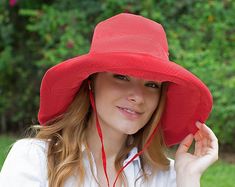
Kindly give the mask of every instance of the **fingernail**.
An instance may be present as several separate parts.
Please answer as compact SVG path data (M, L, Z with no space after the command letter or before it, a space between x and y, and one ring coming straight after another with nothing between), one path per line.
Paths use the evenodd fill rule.
M202 123L200 121L196 121L196 125L199 129L201 127Z

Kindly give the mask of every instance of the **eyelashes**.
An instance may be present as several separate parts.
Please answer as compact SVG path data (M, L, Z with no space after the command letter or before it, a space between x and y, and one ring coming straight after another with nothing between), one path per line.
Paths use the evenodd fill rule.
M124 80L128 81L129 80L127 76L118 74L114 74L114 76L113 74L114 78L121 79L119 80Z
M150 86L148 87L159 89L160 87L158 84L153 82L152 84L151 82L146 84L146 85Z
M114 74L113 77L120 80L126 81L130 81L130 78L127 76L119 74ZM159 83L153 82L147 82L145 85L148 87L156 89L159 89L160 87Z

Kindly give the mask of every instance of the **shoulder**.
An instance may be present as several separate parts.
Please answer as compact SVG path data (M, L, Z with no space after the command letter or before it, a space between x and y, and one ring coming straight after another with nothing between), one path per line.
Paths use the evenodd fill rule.
M47 147L48 143L45 141L32 138L28 138L26 139L22 139L15 142L10 150L4 163L2 171L4 168L5 170L5 165L9 167L13 164L11 163L16 163L18 165L22 162L26 161L32 164L33 165L40 164L44 164L45 160L47 156Z
M12 157L16 157L16 159L25 159L25 158L29 159L42 158L46 156L47 152L47 144L49 144L45 141L32 138L27 138L29 139L22 139L15 142L12 147L7 157L7 159L10 159Z
M13 148L12 146L11 151L19 151L21 152L26 150L35 151L47 151L47 145L48 145L47 141L43 140L41 140L33 138L26 138L28 139L24 138L26 139L21 139L17 141L13 144Z
M38 186L42 184L47 175L46 170L47 172L47 147L48 143L45 141L31 138L33 139L22 139L15 142L8 154L1 171L0 180L0 186L4 184L5 185L12 186L22 184L22 186Z

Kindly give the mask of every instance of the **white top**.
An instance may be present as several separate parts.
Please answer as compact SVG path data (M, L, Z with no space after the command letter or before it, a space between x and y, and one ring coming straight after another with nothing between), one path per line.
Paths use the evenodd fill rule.
M47 172L47 144L45 141L33 139L23 139L18 141L14 144L5 161L0 174L0 187L48 187ZM142 184L144 183L141 179L137 181L136 187L144 187L142 186L151 187L176 187L176 174L174 168L174 161L170 159L170 169L166 171L160 171L154 176L150 182ZM138 157L130 163L124 170L127 180L129 187L134 187L135 179L139 177L140 161L139 157ZM90 165L88 159L84 154L84 164L85 168L87 168L86 172L85 187L96 187L98 186L95 181L90 170ZM64 187L76 187L77 181L75 176L71 176L65 183ZM128 158L124 161L123 165L129 161L137 152L137 148L133 148L130 152ZM94 169L94 175L97 176L95 165L93 163Z

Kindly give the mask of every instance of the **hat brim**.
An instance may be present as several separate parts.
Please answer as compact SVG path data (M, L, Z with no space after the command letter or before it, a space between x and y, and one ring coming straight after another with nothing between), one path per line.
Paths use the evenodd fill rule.
M162 82L167 81L172 83L168 85L166 107L161 120L165 144L169 146L179 143L182 139L190 133L194 134L197 130L195 123L197 121L205 122L209 116L212 108L212 96L209 90L203 82L187 70L174 62L168 61L164 61L155 57L138 53L112 52L114 53L90 53L67 60L52 67L46 72L42 80L40 91L40 106L38 116L39 123L43 125L44 123L65 112L68 106L72 101L75 95L79 89L82 81L89 77L89 75L99 72L110 72L128 75L148 80L154 80Z

